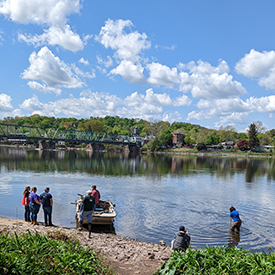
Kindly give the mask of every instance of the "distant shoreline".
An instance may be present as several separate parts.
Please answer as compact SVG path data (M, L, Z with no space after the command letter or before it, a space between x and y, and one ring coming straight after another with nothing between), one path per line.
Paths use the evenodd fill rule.
M206 152L202 151L198 152L184 152L179 150L181 149L177 149L174 151L175 150L163 151L154 151L156 152L148 151L143 151L141 150L140 154L159 154L180 155L190 156L209 157L222 157L243 158L275 158L275 155L264 155L261 153L257 153L252 155L248 153L242 153L226 152L216 151ZM51 149L39 149L31 145L27 146L19 144L14 145L4 144L0 144L0 147L7 147L18 148L16 147L23 148L32 150L51 151L62 151L66 150L69 151L74 150L81 151L79 150L87 151L91 151L90 149L84 148L70 147ZM111 152L124 153L123 150L103 150L99 151L95 151L98 152Z

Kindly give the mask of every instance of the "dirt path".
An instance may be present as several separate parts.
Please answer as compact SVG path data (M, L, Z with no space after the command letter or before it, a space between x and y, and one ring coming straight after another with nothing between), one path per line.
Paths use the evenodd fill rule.
M118 275L132 275L136 274L147 275L152 275L169 257L171 253L170 248L164 245L140 242L134 239L121 237L113 234L97 233L92 233L91 237L89 240L87 231L79 231L73 228L67 228L60 226L50 227L46 227L41 224L37 225L33 225L20 219L15 220L4 217L0 217L0 232L20 233L29 231L33 233L37 232L40 234L45 234L52 231L61 231L71 238L77 238L83 246L88 246L99 252L106 257L110 261L110 265L116 269Z

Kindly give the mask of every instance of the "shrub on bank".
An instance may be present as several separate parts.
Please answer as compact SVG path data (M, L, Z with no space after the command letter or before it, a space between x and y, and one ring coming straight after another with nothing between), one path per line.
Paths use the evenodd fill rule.
M33 235L30 233L10 236L2 233L0 236L0 274L95 274L113 274L109 268L104 263L93 250L87 247L83 248L80 246L79 242L67 240L65 241L58 240L51 237L41 236L37 233Z
M222 274L226 275L235 274L275 274L275 254L274 252L266 254L265 252L261 253L252 253L248 250L244 250L235 247L227 248L225 246L219 247L211 247L213 248L207 247L203 249L187 249L185 253L181 255L181 252L173 252L170 258L156 273L160 275L199 274L209 275L212 274Z

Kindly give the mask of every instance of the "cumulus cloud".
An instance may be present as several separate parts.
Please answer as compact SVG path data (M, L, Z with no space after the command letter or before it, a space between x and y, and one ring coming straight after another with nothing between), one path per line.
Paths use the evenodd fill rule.
M83 57L79 59L78 62L84 65L88 66L89 65L89 61L84 59Z
M67 65L57 57L55 57L51 51L47 47L43 47L38 53L34 52L29 56L30 67L23 72L21 76L23 79L40 80L48 86L52 88L62 87L69 88L79 88L83 86L83 83L76 74L73 74L71 67Z
M270 90L275 90L275 51L271 51L267 52L268 51L259 52L253 49L235 64L235 68L236 72L250 78L256 77L259 85L264 87Z
M57 95L61 95L62 91L61 89L49 87L44 84L43 85L35 81L29 81L27 84L31 89L36 90L38 91L46 94L54 92L52 93L55 93Z
M81 7L80 0L27 0L29 1L21 0L8 0L0 2L0 14L1 14L15 22L25 24L48 25L50 29L45 29L43 35L19 34L19 39L28 43L39 45L47 43L50 45L59 45L64 48L73 51L75 51L83 49L83 43L78 34L72 31L70 26L67 23L67 17L71 14L78 13Z
M274 68L275 64L275 53L274 51L266 52L268 51L259 52L253 49L252 50L236 63L235 68L236 72L243 75L247 77L258 77L265 74L269 73L270 69Z
M191 62L186 65L182 64L179 64L179 69L182 70L179 74L180 82L179 86L180 91L185 92L190 92L194 98L202 98L206 99L211 98L230 98L242 95L246 93L245 89L241 83L233 80L233 76L228 74L229 68L225 61L221 61L217 67L214 67L210 64L208 62L198 61L197 64L195 62Z
M109 56L107 56L106 60L103 60L101 56L99 55L95 56L97 57L97 60L99 64L104 66L104 67L108 68L113 65L113 61L111 57Z
M37 96L35 95L33 95L33 97L29 99L24 100L22 104L19 105L20 108L25 109L31 111L35 111L39 112L39 111L43 110L44 106L39 100Z
M132 21L128 20L124 20L120 19L115 21L108 19L105 24L101 29L99 35L95 37L96 41L100 42L106 48L110 48L116 51L115 56L120 60L128 60L134 62L140 59L139 55L142 50L150 48L151 44L147 39L147 35L145 33L141 34L136 31L127 33L125 29L133 27Z
M59 45L65 49L68 50L75 52L79 50L82 50L84 46L82 41L78 34L73 32L68 24L64 26L60 27L50 27L50 28L46 30L45 29L43 34L39 35L23 34L19 33L18 36L19 41L23 41L36 47L41 46L46 44L49 45Z
M124 79L130 83L141 84L143 84L144 80L144 76L143 74L144 68L138 63L139 64L134 64L133 62L125 60L123 60L118 66L110 71L109 75L121 75L123 78Z
M147 67L149 71L149 77L147 80L148 83L156 85L163 85L167 87L172 88L174 85L179 83L179 79L178 72L177 68L172 68L171 70L168 66L158 63L150 63L152 64L147 64Z
M192 102L187 98L179 98L171 99L169 95L165 94L160 94L154 93L152 89L148 89L145 94L140 94L135 92L125 98L119 98L118 96L107 93L92 92L88 90L82 92L78 98L71 95L69 98L60 99L56 101L52 101L47 103L41 103L36 95L31 98L25 100L20 106L21 108L41 115L54 116L58 116L62 115L78 117L103 116L109 115L114 116L116 115L137 118L152 119L150 118L159 119L168 118L174 121L174 118L180 116L174 108L172 113L164 112L164 107L180 107L187 106Z
M251 121L250 114L255 112L268 113L275 113L275 96L269 96L265 97L261 97L259 98L251 97L245 100L238 98L225 99L207 100L200 100L196 106L200 109L197 111L193 111L188 114L187 120L193 120L191 119L202 120L209 120L215 117L219 117L219 122L216 123L216 125L227 124L247 124Z
M130 20L121 20L121 19L114 21L109 19L101 29L99 35L95 37L95 40L102 44L106 48L110 48L115 51L114 56L116 60L119 64L116 68L112 69L109 75L120 75L126 80L132 83L142 84L144 78L143 73L144 69L141 63L142 60L141 55L142 51L151 47L151 43L147 39L147 35L144 33L140 34L139 32L135 31L131 31L132 23ZM112 63L105 63L105 67L112 65ZM102 60L99 56L97 61L102 62ZM112 59L107 59L110 61Z
M11 103L12 99L11 96L7 95L8 94L1 93L0 96L0 113L12 111L13 109L13 107Z

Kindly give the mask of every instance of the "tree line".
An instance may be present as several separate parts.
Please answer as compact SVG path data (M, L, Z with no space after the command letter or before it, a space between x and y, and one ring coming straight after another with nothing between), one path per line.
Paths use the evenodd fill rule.
M209 129L202 126L184 122L175 122L171 123L164 121L137 119L122 118L118 116L92 117L88 119L66 118L59 118L43 116L36 114L31 116L15 117L5 117L0 123L21 125L22 126L34 126L47 129L52 128L66 130L71 130L88 131L100 133L109 133L132 136L135 128L137 129L139 136L144 137L148 136L150 140L149 144L147 145L148 149L154 151L158 149L162 146L171 146L173 142L173 137L172 133L178 133L183 135L182 145L192 145L196 144L211 145L217 145L223 142L230 141L234 141L241 150L245 150L253 148L259 145L275 145L275 129L267 131L260 121L254 122L249 125L247 131L240 133L232 126L221 127L218 129Z

